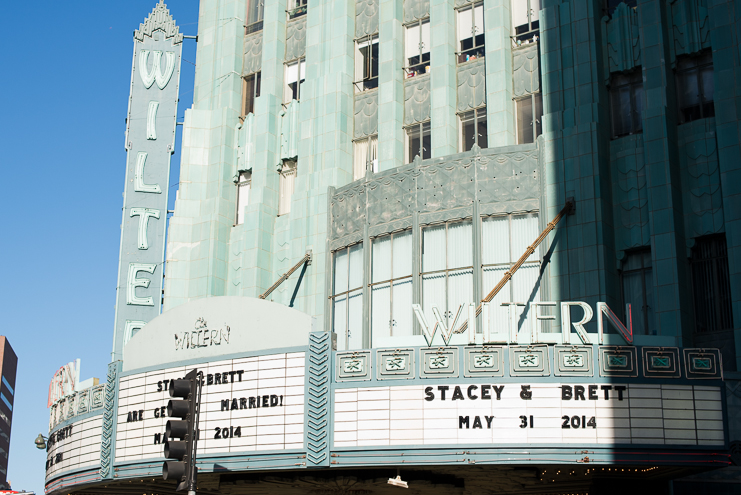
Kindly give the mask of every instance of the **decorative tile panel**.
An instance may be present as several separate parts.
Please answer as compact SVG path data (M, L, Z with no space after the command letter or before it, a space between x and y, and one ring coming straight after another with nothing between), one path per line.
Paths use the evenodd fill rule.
M378 380L401 379L410 379L415 377L414 368L414 349L404 348L406 349L398 349L378 350L376 364Z
M281 147L280 156L281 160L294 159L298 156L299 126L299 122L300 102L296 100L292 100L288 105L282 109L280 113L281 121Z
M468 346L464 348L464 371L463 373L465 377L492 376L504 376L504 348L500 346L495 347L483 346Z
M536 44L528 44L512 50L513 65L514 96L518 97L534 93L540 91L539 57L538 46L540 45Z
M675 0L670 2L673 37L674 41L673 50L674 55L692 54L710 46L710 25L706 0Z
M593 376L594 367L593 366L593 346L554 346L554 374L557 376Z
M638 375L637 364L637 355L635 347L601 346L599 349L599 356L600 376L636 377Z
M609 82L609 73L627 71L641 65L641 58L638 19L636 9L629 7L624 3L620 3L616 8L611 18L603 17L603 34L607 52L606 64L608 65L607 78Z
M305 56L306 48L306 28L307 16L302 16L286 24L286 45L285 60L290 61Z
M100 476L104 479L114 477L112 462L114 457L114 442L116 430L116 412L118 409L118 376L121 371L122 365L122 361L116 361L109 363L108 368L107 381L105 391L105 409L103 417L101 450L100 451Z
M534 345L532 346L510 346L510 376L550 376L550 370L549 345Z
M642 347L643 376L653 378L680 378L681 376L679 349L672 347Z
M467 63L458 67L457 78L457 93L458 97L457 110L461 112L480 107L486 104L485 71L485 60L481 59L476 61Z
M339 382L369 380L371 379L371 351L354 351L352 352L345 352L337 353L336 358L336 380Z
M459 377L458 364L458 347L441 347L437 348L420 348L420 378L455 377Z
M359 93L355 95L354 106L354 138L360 138L370 136L378 133L378 90L372 90Z
M412 78L405 81L404 125L408 125L425 122L430 119L431 112L430 91L430 75Z
M329 332L310 332L309 337L309 351L307 355L306 386L306 435L305 440L307 466L329 466L329 436L330 402L329 398L331 375L331 356L336 344L336 335Z
M404 23L411 22L429 17L430 13L430 0L403 0L404 18Z
M243 74L246 75L261 71L262 53L262 38L263 32L260 31L249 35L245 38L244 49Z
M683 348L684 359L686 375L688 379L722 379L722 365L721 352L717 349Z
M359 38L379 32L379 0L356 0L355 29L355 38Z

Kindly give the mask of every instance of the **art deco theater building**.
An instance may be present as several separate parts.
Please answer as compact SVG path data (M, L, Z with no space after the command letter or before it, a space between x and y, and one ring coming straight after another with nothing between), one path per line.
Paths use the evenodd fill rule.
M84 387L70 372L58 379L50 409L45 488L49 494L174 494L176 482L161 480L172 381L195 369L203 373L197 452L197 493L376 495L408 491L420 494L740 493L741 489L741 187L741 10L732 0L482 0L201 0L197 38L184 36L161 1L136 31L126 134L127 160L113 351L106 384ZM197 43L194 98L180 129L175 119L180 85L182 44ZM172 217L167 210L170 159L178 132L182 137L179 187Z

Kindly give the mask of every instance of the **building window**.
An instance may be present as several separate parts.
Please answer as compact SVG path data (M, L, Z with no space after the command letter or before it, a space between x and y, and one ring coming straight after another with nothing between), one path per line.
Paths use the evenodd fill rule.
M429 19L420 20L405 26L405 51L406 65L405 69L407 78L426 73L429 71L430 61L430 23Z
M244 221L244 210L249 203L249 195L251 187L251 172L249 171L239 173L238 183L236 183L237 191L237 202L236 221L235 225L241 225Z
M371 318L371 335L373 340L393 337L413 335L412 304L412 257L413 247L411 229L401 232L376 238L372 243Z
M377 34L364 37L356 41L355 68L355 88L356 92L378 88L379 62L379 38Z
M293 100L300 100L300 88L305 79L305 59L302 58L286 64L284 97L284 103L288 104Z
M725 235L716 235L697 239L691 255L692 281L693 285L695 312L695 325L697 333L704 333L728 330L733 328L730 281L726 240Z
M505 274L519 259L539 236L540 232L537 213L526 213L487 217L482 220L482 296L486 296L498 284ZM490 303L490 331L505 333L510 327L509 308L500 305L505 302L517 302L521 303L540 302L540 270L541 264L540 249L536 250L515 273L510 282L504 286ZM524 323L525 318L520 318L518 328ZM546 314L546 310L542 309L540 314Z
M458 63L462 63L470 60L485 57L485 39L484 16L483 2L479 2L459 9L457 14L458 22L458 40L459 44Z
M679 124L714 116L714 107L713 103L714 89L712 54L710 50L706 50L694 56L677 56L676 75L679 117Z
M512 22L514 34L513 38L516 45L519 45L537 41L539 29L539 20L540 0L512 0Z
M354 153L353 180L357 180L364 177L368 171L378 172L378 136L374 135L364 139L353 142Z
M242 99L242 117L243 117L250 113L254 113L255 102L256 98L260 96L261 71L243 78Z
M287 11L289 20L305 15L308 11L308 0L288 0L287 5Z
M247 0L247 9L245 27L245 34L253 33L263 29L264 4L264 0Z
M436 305L448 325L452 324L460 305L466 306L473 301L473 268L472 221L451 222L422 228L422 264L421 268L422 292L422 306L428 323L436 321L431 306ZM466 313L460 313L463 315L457 324L462 324Z
M295 180L297 173L297 163L294 161L287 160L283 162L279 175L279 206L278 215L280 216L290 213L291 209L291 201L295 186Z
M406 149L407 163L412 163L417 155L424 159L431 158L431 125L429 121L405 128L406 138Z
M362 334L363 330L363 245L360 243L334 252L333 271L334 276L331 300L332 308L332 324L333 330L337 335L337 350L363 348Z
M621 279L623 306L631 303L631 312L633 323L633 332L637 335L657 335L653 294L652 265L650 249L643 249L626 253L626 259L622 262Z
M642 73L639 67L635 72L628 74L611 74L610 91L612 122L612 137L614 138L642 132L642 102L643 96Z
M629 7L635 9L637 6L637 0L605 0L604 5L604 10L608 16L612 16L617 7L621 3L625 3Z
M517 129L517 140L518 144L533 143L536 138L542 133L542 98L540 93L533 93L515 101L516 107Z
M483 107L478 109L459 114L461 137L460 139L461 151L468 151L472 149L474 144L478 145L481 148L488 148L487 126L486 113L486 108Z

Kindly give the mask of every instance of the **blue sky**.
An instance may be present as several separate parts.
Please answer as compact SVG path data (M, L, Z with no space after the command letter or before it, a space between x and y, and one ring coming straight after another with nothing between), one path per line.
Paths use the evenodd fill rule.
M104 382L111 351L126 153L123 148L133 46L132 33L156 4L157 0L86 2L75 0L67 2L4 2L4 45L0 58L3 73L0 79L0 200L2 207L0 254L0 317L5 322L0 333L6 335L19 358L8 475L14 489L32 490L43 495L45 452L34 447L35 436L48 430L47 396L50 379L61 365L80 357L82 378L99 377ZM184 40L178 120L182 121L183 111L191 105L196 41ZM184 34L197 35L198 0L168 0L167 4ZM172 204L177 186L181 127L172 164L170 196Z

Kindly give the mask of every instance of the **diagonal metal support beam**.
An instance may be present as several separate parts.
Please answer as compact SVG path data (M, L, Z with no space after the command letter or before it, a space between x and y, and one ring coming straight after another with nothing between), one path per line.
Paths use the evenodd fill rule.
M300 284L307 266L311 263L312 255L312 251L308 250L305 256L276 281L272 286L259 296L259 299L265 299L286 280L302 265L305 265L298 282ZM291 299L291 307L298 291L298 284Z
M537 239L527 248L525 252L513 266L510 270L507 270L501 280L481 302L477 307L475 315L478 316L482 313L482 304L491 302L497 294L507 283L515 273L534 252L537 247L555 227L563 217L571 213L576 203L572 199L568 199L563 209L558 214L547 226L541 233ZM456 334L460 334L466 331L468 327L468 319L466 319L458 329L453 332Z

